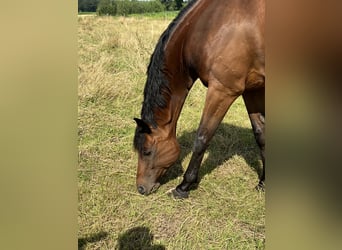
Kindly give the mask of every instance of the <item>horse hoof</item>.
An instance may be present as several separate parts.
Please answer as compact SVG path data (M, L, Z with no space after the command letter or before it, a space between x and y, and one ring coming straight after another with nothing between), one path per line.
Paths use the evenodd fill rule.
M265 183L262 181L261 180L255 188L257 191L265 191Z
M189 196L189 192L187 191L176 190L178 189L176 188L171 191L171 192L174 198L178 199L182 199L190 197Z

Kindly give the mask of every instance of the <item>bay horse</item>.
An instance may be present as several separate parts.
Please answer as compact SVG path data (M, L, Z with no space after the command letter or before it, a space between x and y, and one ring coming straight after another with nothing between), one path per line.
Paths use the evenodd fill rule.
M138 164L136 182L138 193L146 195L156 190L159 186L158 180L178 159L180 152L180 147L176 138L176 125L185 100L195 81L199 78L208 89L206 94L205 105L195 139L191 159L182 181L172 192L175 197L182 198L188 197L191 186L198 183L199 168L206 149L217 128L231 105L242 94L251 123L255 138L260 149L263 166L263 171L260 175L258 187L263 187L265 178L265 47L264 42L265 0L193 0L183 9L162 34L151 57L147 72L147 79L144 90L144 99L142 104L141 119L134 118L137 125L134 137L134 147L138 153Z

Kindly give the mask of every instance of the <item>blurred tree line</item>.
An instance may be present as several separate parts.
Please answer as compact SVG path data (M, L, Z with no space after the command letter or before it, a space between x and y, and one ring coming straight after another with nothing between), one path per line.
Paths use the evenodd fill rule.
M96 12L98 4L100 0L78 0L78 12Z
M148 6L146 2L159 2L163 5L165 10L179 10L183 7L185 2L189 2L188 1L178 0L157 0L153 1L143 0L130 0L132 1L127 0L123 1L124 0L78 0L78 12L94 12L98 11L98 9L99 5L108 9L113 8L109 6L115 6L118 4L115 2L134 2L135 6L142 5ZM150 3L150 5L152 5L156 6L160 3ZM119 3L120 7L121 6L125 4ZM143 9L143 7L134 7L137 8Z
M161 12L165 10L165 9L164 5L159 1L122 1L104 0L100 0L99 5L98 3L97 14L100 15L113 15L125 16L131 14L139 14L144 13Z

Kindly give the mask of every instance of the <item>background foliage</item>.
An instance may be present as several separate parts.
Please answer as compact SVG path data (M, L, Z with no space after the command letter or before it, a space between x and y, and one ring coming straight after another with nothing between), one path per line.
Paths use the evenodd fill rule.
M124 1L104 0L100 0L97 10L98 15L116 15L125 16L130 14L134 14L154 12L160 12L164 10L165 10L165 6L159 1Z
M179 0L153 0L148 1L128 0L78 0L78 12L97 12L101 15L125 15L134 13L138 13L157 12L164 10L180 10L184 6L187 1Z

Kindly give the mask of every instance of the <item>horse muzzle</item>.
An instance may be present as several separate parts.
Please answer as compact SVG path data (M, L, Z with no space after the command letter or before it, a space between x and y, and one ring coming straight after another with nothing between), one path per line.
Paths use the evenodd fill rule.
M161 183L156 183L150 187L146 187L145 185L138 184L137 186L137 190L140 194L144 195L148 195L154 192L159 188L160 184Z

